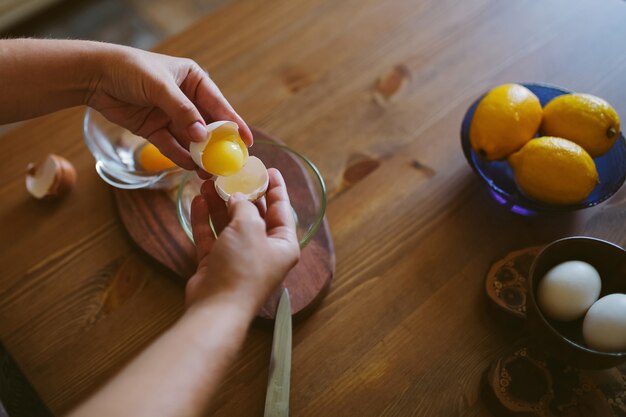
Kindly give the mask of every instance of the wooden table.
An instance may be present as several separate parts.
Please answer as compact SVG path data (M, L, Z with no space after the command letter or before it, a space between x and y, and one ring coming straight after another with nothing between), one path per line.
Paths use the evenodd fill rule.
M160 52L191 57L207 68L245 120L280 138L318 164L331 192L327 214L336 248L337 272L331 291L315 314L295 326L291 408L293 416L470 416L489 415L479 396L479 377L492 360L510 344L488 314L482 281L491 261L515 249L570 235L591 235L626 244L626 188L599 207L558 217L526 218L511 214L496 204L463 159L458 136L462 116L472 100L492 86L509 81L547 82L605 97L626 119L626 4L618 0L471 0L461 1L441 0L312 0L267 2L240 0L158 47ZM85 398L182 315L182 287L142 256L130 243L114 210L111 190L98 178L81 136L82 109L73 109L34 121L0 139L0 322L0 338L52 412L58 416ZM272 331L255 326L212 406L212 416L262 416ZM78 188L66 199L56 203L33 201L24 190L23 167L49 152L61 153L74 163L79 173Z

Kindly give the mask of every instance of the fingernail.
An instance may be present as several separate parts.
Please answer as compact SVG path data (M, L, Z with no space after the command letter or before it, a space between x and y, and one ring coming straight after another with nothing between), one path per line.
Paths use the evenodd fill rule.
M188 134L192 140L197 142L205 140L207 136L206 126L200 122L196 121L187 128Z

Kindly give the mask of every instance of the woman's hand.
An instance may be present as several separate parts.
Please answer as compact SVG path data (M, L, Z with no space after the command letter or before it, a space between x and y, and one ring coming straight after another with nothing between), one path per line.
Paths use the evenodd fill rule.
M266 196L267 209L263 219L259 213L259 209L240 194L235 194L229 201L227 211L223 202L216 193L212 182L206 181L202 188L202 195L195 198L192 204L192 226L199 264L197 272L188 282L186 290L187 306L202 304L203 300L219 297L234 301L254 315L291 268L297 263L300 253L293 214L284 181L279 171L275 169L269 169L269 186ZM209 213L217 223L225 219L227 223L216 240L209 224Z
M205 140L207 134L205 121L220 120L231 120L238 124L241 137L248 146L252 145L252 134L246 124L224 97L217 86L200 66L190 59L177 58L127 47L110 45L101 53L102 71L92 82L86 104L102 113L107 119L128 129L134 133L147 139L155 145L176 164L186 169L197 169L196 165L188 153L189 142Z
M172 57L123 46L98 42L70 40L15 39L0 39L0 124L22 120L69 107L86 104L99 111L108 119L151 141L176 164L187 169L197 169L188 152L189 142L203 140L206 136L205 121L230 120L238 124L241 137L248 146L252 145L252 134L244 121L233 109L209 76L192 60Z

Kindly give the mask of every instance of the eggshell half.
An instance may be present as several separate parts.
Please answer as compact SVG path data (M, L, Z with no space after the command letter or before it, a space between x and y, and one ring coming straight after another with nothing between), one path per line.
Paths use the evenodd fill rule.
M231 195L237 192L244 194L249 201L255 201L264 195L267 190L269 182L269 176L266 167L260 159L254 156L250 156L247 161L239 172L229 176L219 176L215 181L215 188L218 194L224 201L228 201Z
M206 140L199 142L191 142L189 147L189 151L191 156L193 160L199 167L203 168L202 157L205 149L207 145L210 141L213 133L219 130L228 131L235 133L239 132L238 131L238 126L235 122L229 121L216 121L207 125L207 136Z
M76 172L72 164L64 158L58 155L49 154L44 161L37 164L32 163L27 166L26 187L29 193L34 197L38 199L60 197L68 193L74 186L76 182Z

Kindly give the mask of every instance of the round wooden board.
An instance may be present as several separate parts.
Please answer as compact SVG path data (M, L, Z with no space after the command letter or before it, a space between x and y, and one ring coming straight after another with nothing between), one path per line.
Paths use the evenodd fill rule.
M114 193L119 215L130 237L136 245L153 259L174 273L182 282L186 282L195 271L197 263L193 243L189 240L178 221L175 204L171 192L160 190L130 190L114 189ZM333 277L335 268L335 257L333 243L325 216L322 223L314 237L302 251L300 260L273 294L258 314L262 318L273 320L282 288L288 287L291 301L292 313L302 315L313 309L325 294ZM265 155L253 146L249 152L262 159L268 167L278 167L285 178L292 201L314 200L316 197L307 178L305 169L300 162L286 154L276 152ZM280 142L253 128L254 139L258 139Z

